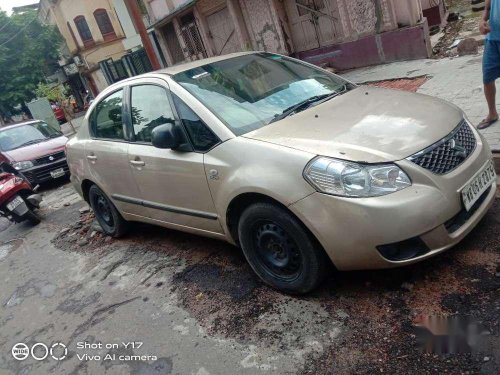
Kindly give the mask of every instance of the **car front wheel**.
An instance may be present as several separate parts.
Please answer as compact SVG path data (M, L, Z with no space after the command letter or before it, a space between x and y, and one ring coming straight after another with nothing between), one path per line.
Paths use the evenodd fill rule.
M286 210L276 205L265 203L257 203L248 207L241 216L238 226L239 239L246 258L255 272L264 282L273 287L288 293L297 294L307 293L318 286L324 278L330 262L324 251L318 243L296 218Z
M123 218L116 208L103 191L94 184L89 191L89 198L90 204L94 212L96 218L103 230L105 234L116 238L121 237L128 231L128 222L123 219Z

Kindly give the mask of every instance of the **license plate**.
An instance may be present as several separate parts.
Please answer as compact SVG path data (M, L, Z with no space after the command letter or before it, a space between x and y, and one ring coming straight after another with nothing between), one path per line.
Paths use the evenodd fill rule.
M65 173L63 168L60 168L50 172L51 175L53 179L57 178L62 177Z
M466 210L469 211L474 204L480 197L493 183L496 179L495 167L492 161L489 161L472 179L468 184L462 191L462 199Z
M25 201L19 196L16 196L13 200L6 205L6 206L9 211L13 211L15 209Z

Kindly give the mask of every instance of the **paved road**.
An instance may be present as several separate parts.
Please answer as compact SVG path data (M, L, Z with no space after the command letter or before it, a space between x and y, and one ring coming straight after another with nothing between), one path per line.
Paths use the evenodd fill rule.
M103 236L92 227L92 214L85 211L85 205L68 185L45 191L42 223L35 227L25 224L10 225L0 221L0 374L372 374L475 373L496 374L500 372L500 344L498 335L500 235L500 200L479 226L460 246L427 262L400 270L335 274L318 291L301 298L283 295L264 286L256 279L238 249L224 243L145 225L137 225L125 239L113 240ZM469 316L482 323L484 331L492 334L481 338L473 354L433 355L420 353L412 325L423 315L455 314L462 317ZM22 362L12 358L11 349L17 342L31 346L38 342L50 345L61 341L69 350L66 359L37 361L30 357ZM53 353L56 358L64 356L63 346L56 346ZM43 346L37 345L35 355L44 356Z

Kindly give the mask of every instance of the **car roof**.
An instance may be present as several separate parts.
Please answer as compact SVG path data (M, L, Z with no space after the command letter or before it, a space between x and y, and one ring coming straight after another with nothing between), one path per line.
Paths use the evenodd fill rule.
M42 120L29 120L31 121L26 121L19 123L11 124L7 124L2 127L0 127L0 131L6 130L6 129L19 127L25 125L30 125L36 123L42 122Z
M195 68L209 64L230 59L233 58L248 55L261 53L257 51L251 51L249 52L240 52L228 54L220 56L212 57L199 60L192 61L172 66L167 68L161 69L153 73L159 73L164 74L173 75Z

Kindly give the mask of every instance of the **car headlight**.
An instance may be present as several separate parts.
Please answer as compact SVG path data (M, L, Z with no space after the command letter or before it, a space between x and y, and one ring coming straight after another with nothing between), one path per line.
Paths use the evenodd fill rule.
M14 162L10 164L17 170L22 170L30 168L34 166L32 161L21 161L17 162Z
M363 164L325 157L317 157L310 162L306 167L304 171L304 176L307 181L320 192L333 195L348 197L368 197L381 196L401 190L411 185L411 180L396 164Z

